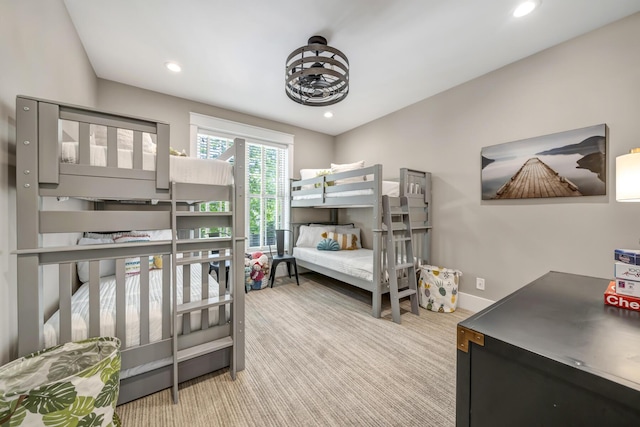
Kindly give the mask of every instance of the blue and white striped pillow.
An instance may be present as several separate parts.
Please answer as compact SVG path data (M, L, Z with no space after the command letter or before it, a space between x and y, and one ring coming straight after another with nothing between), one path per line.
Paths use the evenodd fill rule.
M149 235L144 235L122 234L114 239L114 243L117 243L147 242L151 240ZM140 262L141 257L131 257L125 259L125 275L132 275L139 274L141 265ZM154 262L154 256L149 256L148 259L149 264L148 266L149 270L156 268L161 268L161 266L156 266Z

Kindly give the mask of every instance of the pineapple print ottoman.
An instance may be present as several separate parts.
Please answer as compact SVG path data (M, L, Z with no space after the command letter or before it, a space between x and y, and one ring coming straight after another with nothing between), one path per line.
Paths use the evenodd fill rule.
M454 312L457 307L457 300L459 280L463 273L458 270L427 265L420 267L418 283L418 298L420 306L434 312Z
M119 390L119 377L121 362L119 349L120 341L116 338L101 337L56 346L31 354L0 367L0 426L120 426L120 421L115 411Z

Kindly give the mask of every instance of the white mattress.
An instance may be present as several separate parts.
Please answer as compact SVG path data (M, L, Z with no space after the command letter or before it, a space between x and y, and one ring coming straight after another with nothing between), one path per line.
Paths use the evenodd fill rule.
M294 247L293 254L297 259L324 266L328 268L342 273L368 281L373 281L373 250L367 249L332 251L321 251L314 248Z
M233 167L229 162L212 159L200 159L177 156L170 156L170 180L175 182L214 185L231 185L233 181ZM78 163L78 142L61 142L61 163ZM90 145L90 165L106 167L107 163L107 146ZM133 169L133 150L118 149L118 167L124 169ZM143 170L155 170L155 153L143 151Z
M328 193L325 194L327 198L352 197L366 195L373 195L373 189L366 189L364 190L356 190ZM382 195L387 195L391 197L399 197L399 182L393 181L382 181ZM305 200L318 199L322 197L322 194L310 194L308 195L293 196L293 200Z
M126 347L138 346L140 342L139 296L140 290L140 275L126 276L125 286L126 300ZM102 336L115 336L116 311L116 285L115 276L107 276L100 279L100 305L101 309L100 324ZM149 270L149 293L150 297L149 314L149 322L150 342L159 341L162 337L162 270ZM88 338L89 314L89 283L84 283L75 293L72 297L72 342ZM45 348L58 344L59 328L59 312L56 312L44 325ZM191 301L201 300L201 268L194 265L191 269ZM209 297L218 296L218 283L209 275ZM200 311L191 314L191 330L198 329L200 325ZM218 308L209 309L209 325L218 324ZM178 268L178 304L182 303L182 268Z

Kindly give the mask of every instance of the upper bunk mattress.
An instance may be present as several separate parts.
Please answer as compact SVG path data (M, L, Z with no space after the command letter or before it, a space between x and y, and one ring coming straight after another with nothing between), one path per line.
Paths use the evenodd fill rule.
M373 281L373 250L366 249L331 251L321 251L314 248L298 247L293 247L293 254L296 259L323 266L330 269L367 281Z
M233 181L233 166L229 162L213 159L201 159L179 156L170 156L170 180L175 182L214 185L231 185ZM107 167L107 146L90 145L90 166ZM78 142L62 142L61 147L61 163L78 163ZM118 169L133 169L133 150L118 148ZM156 157L154 153L147 151L143 151L143 170L152 171L156 169Z
M367 189L365 190L355 190L326 193L325 198L351 197L374 194L372 189ZM391 197L399 197L399 182L393 181L382 181L382 195L387 195ZM307 195L294 196L292 200L309 200L322 198L322 194L311 194Z

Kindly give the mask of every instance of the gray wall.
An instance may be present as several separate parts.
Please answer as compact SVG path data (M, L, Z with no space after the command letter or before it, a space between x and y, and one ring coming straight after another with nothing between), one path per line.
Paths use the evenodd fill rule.
M618 248L638 248L640 205L617 203L615 199L615 157L640 144L640 13L505 67L336 137L336 160L342 162L365 159L366 164L383 163L386 177L395 177L400 166L433 172L433 264L462 269L461 291L495 301L550 270L611 278L613 266L613 249ZM507 201L481 201L480 170L480 149L486 146L594 125L604 123L609 125L608 168L608 194L601 197ZM475 277L486 278L486 292L475 290Z
M170 123L170 139L172 147L189 152L189 141L190 133L189 116L190 112L198 113L291 134L295 135L294 152L294 174L298 175L300 168L312 168L316 165L329 164L334 156L333 148L334 138L328 135L216 107L111 81L98 79L98 107L105 110L145 117Z
M0 224L0 346L0 365L8 361L14 349L17 332L17 298L15 256L9 253L16 248L15 221L15 112L16 94L27 95L71 103L92 106L96 103L97 79L61 0L1 0L0 5L0 63L2 67L0 78Z

